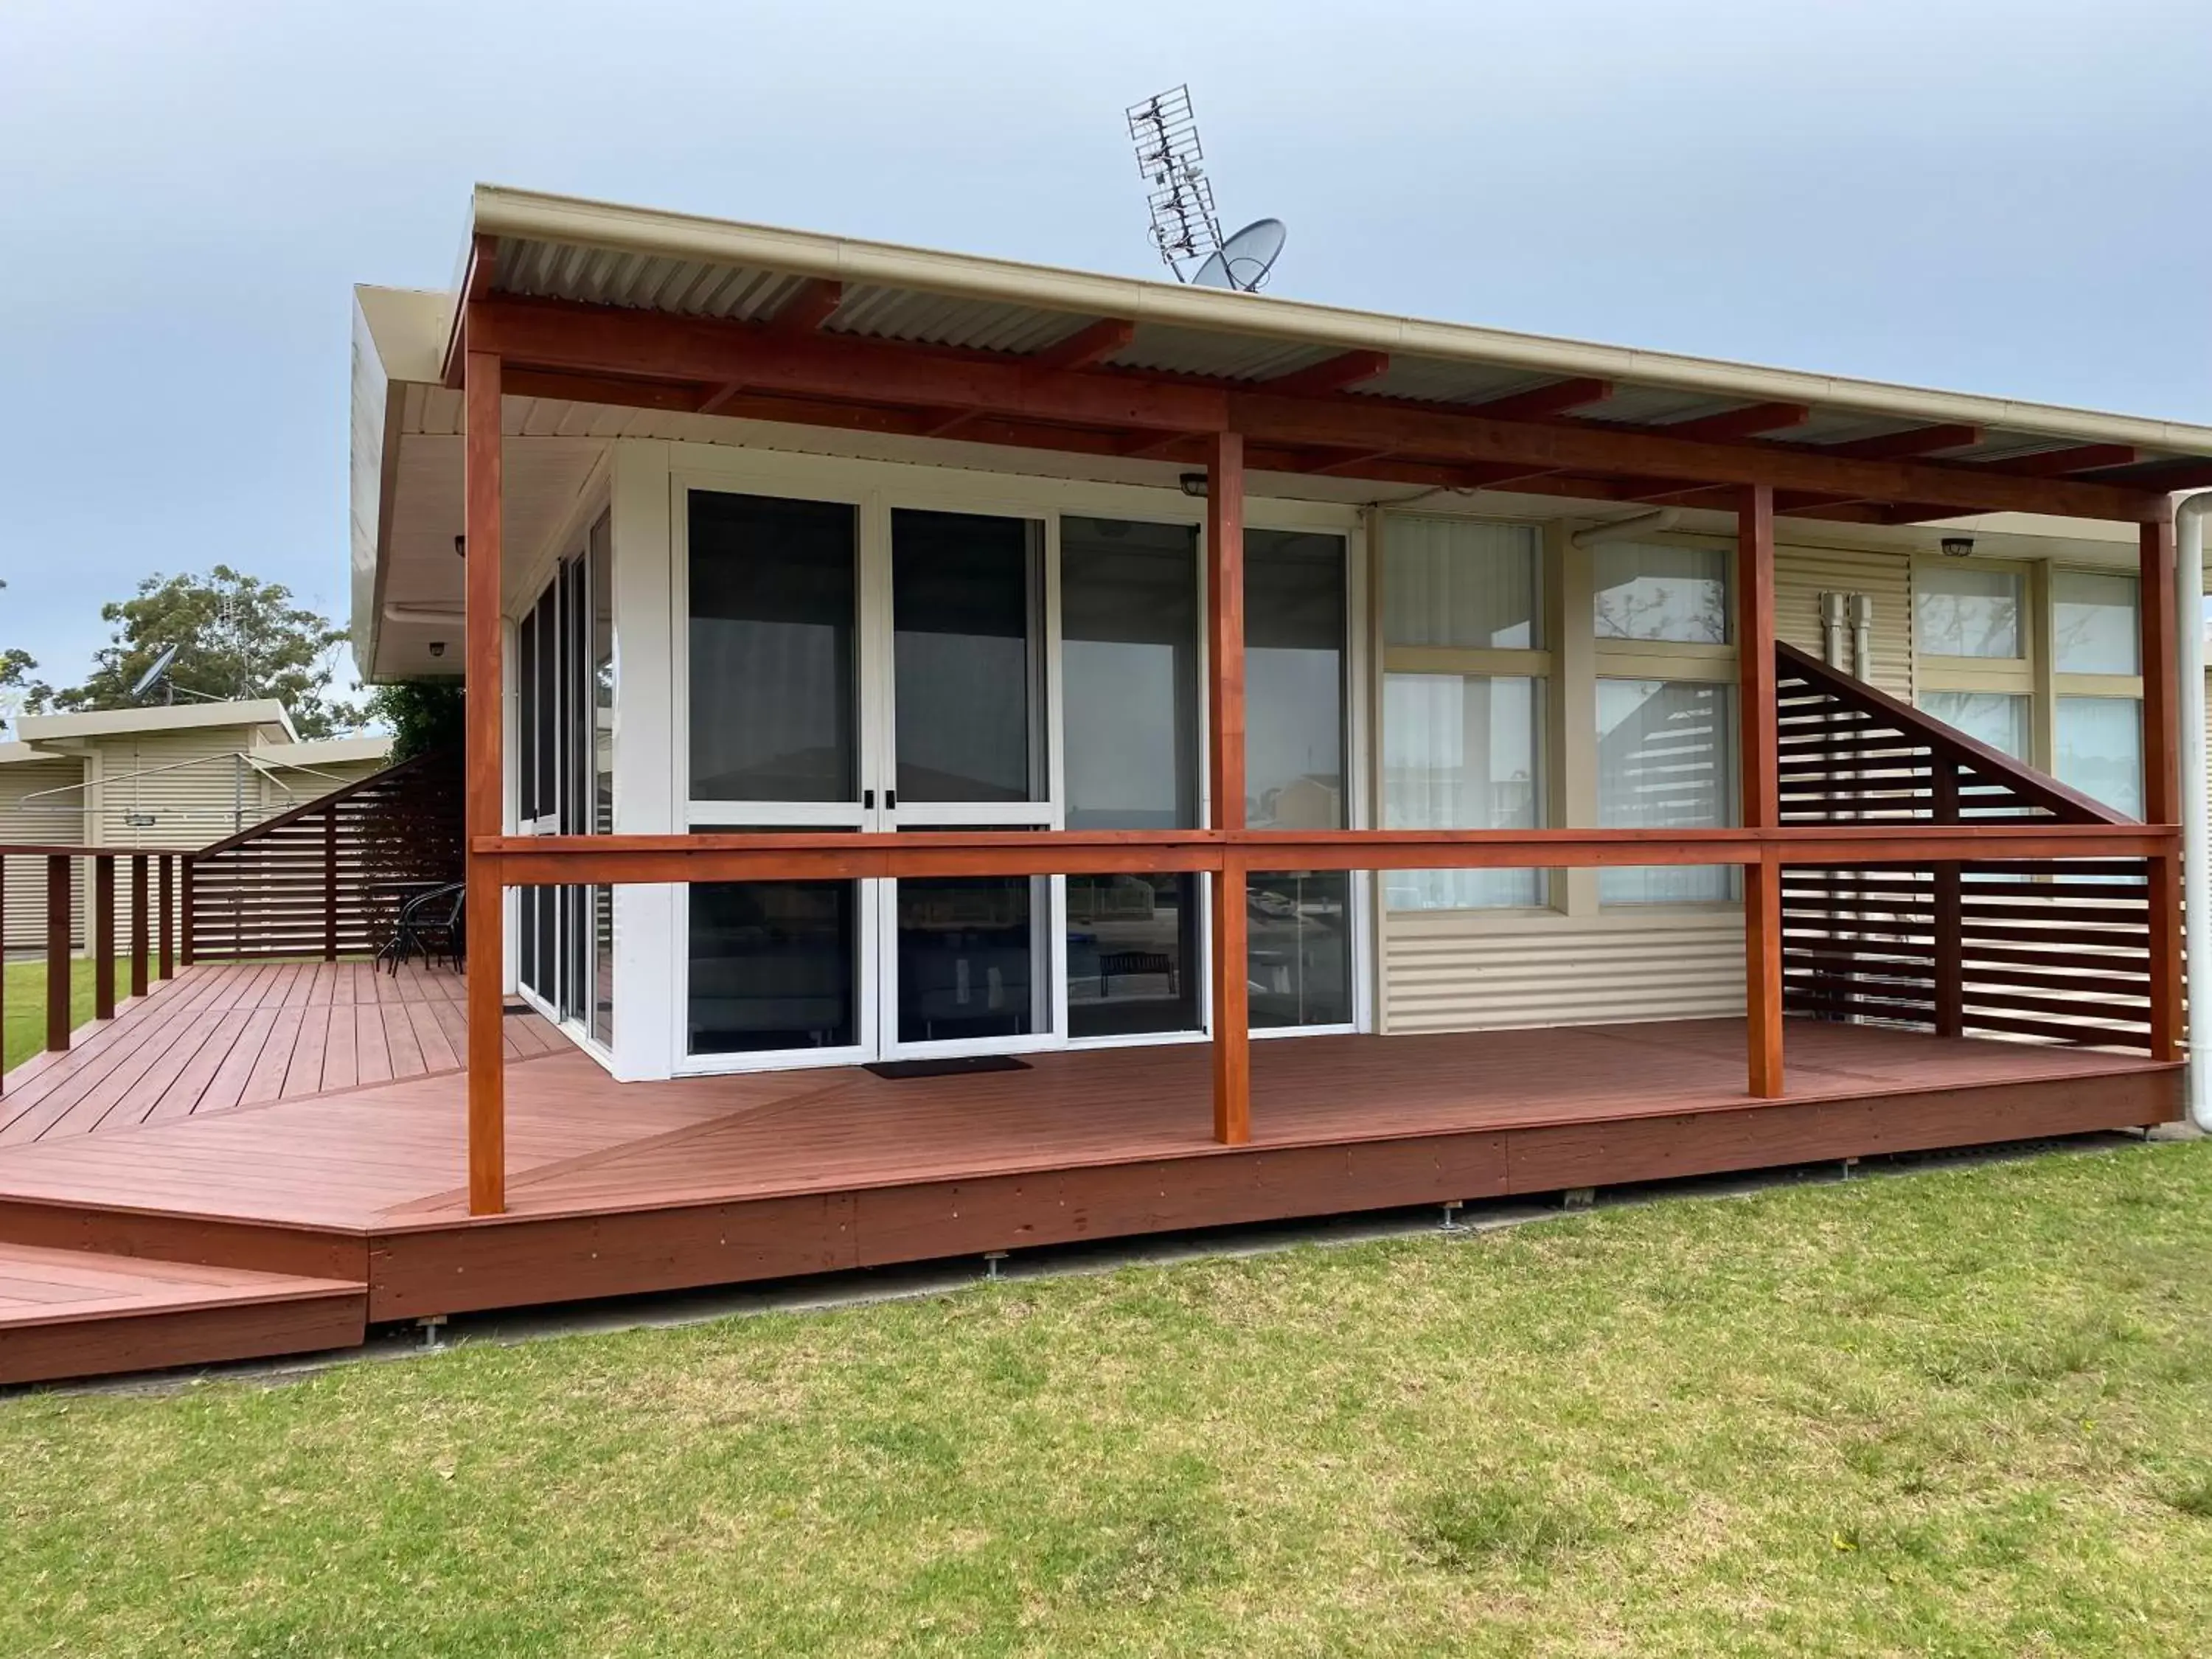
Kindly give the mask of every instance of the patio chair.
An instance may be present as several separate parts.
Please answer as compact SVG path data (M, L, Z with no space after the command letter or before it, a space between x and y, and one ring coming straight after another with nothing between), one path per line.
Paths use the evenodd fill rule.
M434 963L442 956L459 971L465 960L465 883L454 883L437 887L408 900L400 908L390 939L379 950L377 960L395 976L413 955L420 954L427 963Z

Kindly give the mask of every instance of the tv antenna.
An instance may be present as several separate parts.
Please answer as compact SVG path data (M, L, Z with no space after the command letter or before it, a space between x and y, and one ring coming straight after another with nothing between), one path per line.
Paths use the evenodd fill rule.
M1199 286L1256 291L1267 281L1287 234L1282 222L1270 218L1257 221L1223 237L1187 83L1152 96L1127 109L1128 130L1148 191L1152 240L1176 279ZM1194 261L1196 270L1186 276L1183 266Z

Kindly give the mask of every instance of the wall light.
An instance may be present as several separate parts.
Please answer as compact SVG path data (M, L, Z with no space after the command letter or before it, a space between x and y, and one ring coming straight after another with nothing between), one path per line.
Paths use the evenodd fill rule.
M456 556L465 558L466 553L466 534L456 534L453 538L453 547Z
M1203 471L1184 472L1179 476L1179 485L1187 496L1203 499L1208 495L1208 475Z
M1947 557L1961 558L1968 557L1972 554L1975 544L1973 537L1966 535L1952 535L1943 537L1940 543L1941 552Z

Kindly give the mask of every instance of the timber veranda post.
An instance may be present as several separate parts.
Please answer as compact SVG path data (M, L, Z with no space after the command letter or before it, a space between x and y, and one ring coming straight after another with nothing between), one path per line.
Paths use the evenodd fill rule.
M1737 548L1739 744L1743 825L1769 830L1779 826L1778 731L1776 675L1773 492L1770 485L1745 486L1738 508ZM1749 1094L1760 1098L1779 1098L1784 1092L1781 889L1781 866L1771 846L1762 846L1760 858L1743 870Z
M2176 536L2171 506L2139 527L2139 646L2142 681L2142 738L2144 766L2143 822L2158 827L2179 824L2181 802L2178 759L2180 744L2177 620ZM2150 1051L2152 1059L2168 1062L2182 1058L2184 1033L2181 854L2178 844L2147 860L2150 962ZM2192 780L2191 787L2203 787L2203 780Z
M502 461L501 360L495 354L469 350L465 358L465 790L468 1188L471 1214L494 1214L504 1212L503 936L501 877L497 859L477 852L477 839L497 836L502 828L501 657Z
M1245 708L1243 440L1237 432L1218 431L1209 434L1206 525L1207 598L1210 637L1208 698L1209 784L1214 829L1230 832L1245 829ZM1250 1063L1246 868L1236 853L1224 848L1221 870L1213 878L1210 963L1213 999L1212 1099L1214 1139L1222 1145L1244 1145L1250 1137Z

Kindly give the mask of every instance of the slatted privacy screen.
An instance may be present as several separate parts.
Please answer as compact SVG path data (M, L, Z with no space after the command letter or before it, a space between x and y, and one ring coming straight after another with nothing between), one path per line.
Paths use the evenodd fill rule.
M1790 1012L1924 1028L1943 1035L1993 1035L2148 1051L2150 1029L2151 941L2147 866L2140 860L1980 861L1930 867L1784 868L1782 893L1785 1006Z
M398 903L426 886L458 879L461 867L461 822L459 769L451 757L428 756L399 763L193 854L187 869L187 949L194 961L313 956L329 959L374 951L386 936Z
M1784 825L1827 823L1966 824L2030 822L2124 822L2123 818L1949 726L1785 645L1778 647L1778 713L1780 818Z

